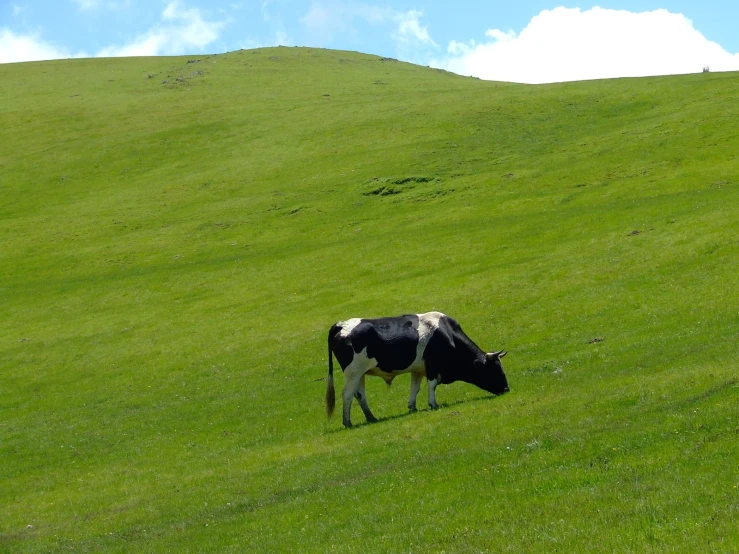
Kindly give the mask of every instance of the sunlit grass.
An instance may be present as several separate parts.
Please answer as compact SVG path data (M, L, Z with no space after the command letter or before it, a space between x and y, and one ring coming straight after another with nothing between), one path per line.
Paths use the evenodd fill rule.
M61 61L0 66L0 450L0 551L58 551L565 552L733 552L739 544L737 438L739 297L737 75L720 73L537 86L490 83L361 54L283 47L203 57ZM505 362L512 393L496 398L461 382L437 390L442 410L406 414L408 379L367 381L369 403L381 422L344 432L339 418L325 421L326 334L333 321L434 310L452 314L483 349L509 349Z

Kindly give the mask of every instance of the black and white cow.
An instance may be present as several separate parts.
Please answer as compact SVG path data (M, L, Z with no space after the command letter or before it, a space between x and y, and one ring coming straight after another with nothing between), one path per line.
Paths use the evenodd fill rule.
M429 407L437 409L435 390L437 385L465 381L494 394L508 393L509 388L501 363L504 351L485 353L464 333L461 327L454 319L439 312L374 319L355 318L333 324L328 336L328 379L326 402L328 417L333 414L335 403L332 353L336 357L344 373L343 404L343 425L351 427L350 413L353 397L357 398L368 422L377 422L367 403L365 388L365 375L379 376L389 384L400 374L411 373L411 382L408 409L416 411L416 397L420 389L422 378L426 376L428 383Z

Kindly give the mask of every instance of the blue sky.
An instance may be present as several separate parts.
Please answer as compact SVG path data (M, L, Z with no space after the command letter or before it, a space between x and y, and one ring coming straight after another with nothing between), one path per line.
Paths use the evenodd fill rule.
M505 1L307 0L0 0L0 63L72 57L198 54L277 45L324 47L373 53L489 79L534 83L611 77L700 72L706 65L713 71L739 70L739 1L625 0L578 3L531 0Z

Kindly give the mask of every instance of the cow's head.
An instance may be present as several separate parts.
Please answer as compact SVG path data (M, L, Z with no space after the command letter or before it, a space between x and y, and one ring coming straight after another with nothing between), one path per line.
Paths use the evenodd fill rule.
M509 388L505 374L503 370L501 359L508 353L504 350L485 354L484 365L479 376L483 382L479 386L485 390L494 394L502 394L508 392Z

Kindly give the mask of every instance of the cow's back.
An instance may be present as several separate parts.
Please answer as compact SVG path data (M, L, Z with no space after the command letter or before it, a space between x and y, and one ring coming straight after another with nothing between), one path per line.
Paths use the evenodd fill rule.
M358 353L365 350L368 358L376 360L378 368L385 372L391 372L404 370L412 366L416 358L419 338L419 319L417 315L404 315L402 316L362 320L353 330L350 336L353 350Z
M332 347L343 369L351 362L355 355L361 354L370 360L376 361L376 367L383 372L404 372L408 370L423 370L426 365L425 352L433 338L433 347L448 340L456 323L441 312L429 312L421 314L411 314L393 317L366 319L354 318L337 323L332 329L333 340Z

